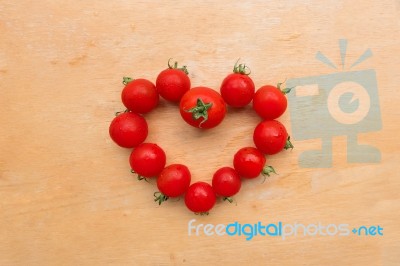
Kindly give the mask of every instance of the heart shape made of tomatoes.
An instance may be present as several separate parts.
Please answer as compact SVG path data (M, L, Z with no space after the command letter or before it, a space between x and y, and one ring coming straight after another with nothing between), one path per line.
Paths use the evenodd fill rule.
M124 148L132 149L129 159L131 172L136 174L139 180L147 180L156 178L158 191L154 193L154 201L160 204L171 198L184 197L187 208L197 214L208 214L215 204L218 197L229 202L233 202L233 196L239 192L243 180L256 178L261 175L268 176L272 173L276 173L274 168L266 164L266 155L272 155L293 147L288 133L284 125L277 120L287 109L287 101L285 94L290 92L290 88L281 89L282 83L278 83L277 86L269 85L261 86L256 92L254 83L250 76L250 69L244 64L238 64L239 59L233 68L233 72L224 78L220 87L220 93L213 89L203 86L191 88L191 84L186 65L178 68L178 63L170 64L171 58L168 62L168 67L160 72L155 83L143 78L135 79L128 77L123 78L124 87L121 93L121 100L126 109L122 112L117 112L109 127L109 135L116 144ZM216 127L222 122L228 111L227 104L233 108L243 108L251 103L256 115L260 116L262 120L255 128L253 134L254 147L242 147L233 155L233 166L224 166L216 170L213 176L211 184L202 181L191 183L191 174L189 168L182 164L174 164L166 165L166 153L158 144L145 142L148 135L148 125L143 115L155 110L159 103L160 97L167 101L177 103L181 117L189 125L204 130Z

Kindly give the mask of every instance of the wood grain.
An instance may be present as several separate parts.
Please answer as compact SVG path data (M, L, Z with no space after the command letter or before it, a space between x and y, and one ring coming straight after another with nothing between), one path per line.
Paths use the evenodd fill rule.
M201 1L81 1L77 3L66 1L21 1L0 1L0 265L244 265L399 265L400 235L399 159L398 118L400 47L400 2L392 0L374 1ZM336 63L340 62L338 39L348 39L348 61L353 61L369 47L374 55L362 64L359 69L376 69L383 130L360 135L360 141L374 145L381 151L382 161L376 164L349 164L346 160L346 136L333 138L333 167L326 169L299 168L298 159L300 152L320 145L320 140L294 141L295 149L270 157L268 162L280 172L263 183L261 178L244 183L241 192L236 198L237 206L219 202L209 217L195 216L186 210L182 201L168 202L160 207L153 202L154 183L140 183L129 172L128 158L130 151L119 148L108 137L108 127L114 112L123 109L120 99L121 77L127 75L153 80L171 57L188 66L193 86L205 85L217 89L238 58L251 67L253 79L257 87L291 78L327 74L336 72L315 60L315 52L321 51ZM188 126L180 119L176 105L162 102L156 112L146 115L150 129L149 142L156 142L167 151L168 163L181 162L190 166L194 180L210 181L213 173L219 167L231 164L232 156L239 147L252 145L252 130L259 120L250 109L231 110L220 127L209 131L199 131ZM384 229L384 236L294 236L283 240L278 237L256 237L249 242L242 237L188 236L188 222L195 217L198 223L226 224L235 221L243 223L269 222L368 225L381 225ZM280 119L290 129L290 115L287 111Z

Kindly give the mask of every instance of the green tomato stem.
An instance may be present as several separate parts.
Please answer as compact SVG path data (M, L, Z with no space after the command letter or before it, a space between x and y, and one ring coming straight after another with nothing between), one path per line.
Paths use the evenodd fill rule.
M290 137L289 135L286 141L286 143L284 147L285 150L289 149L293 149L294 147L295 146L291 143L290 138Z
M197 212L199 213L195 212L195 215L199 215L204 216L205 215L209 215L209 212Z
M244 64L238 64L238 63L240 59L240 57L236 62L234 66L233 71L235 73L237 73L245 75L250 75L251 73L251 69L247 66Z
M223 201L228 201L229 203L233 203L233 201L234 201L232 197L225 197L224 196Z
M291 92L291 91L294 87L287 88L281 89L281 85L286 82L286 80L283 82L281 82L277 84L277 88L285 95Z
M233 197L225 197L224 196L223 201L228 201L229 203L233 203L234 202L236 206L237 204L237 203Z
M268 176L269 178L271 173L277 174L274 168L271 166L265 165L261 172L261 174L262 174L264 178L262 182L263 184L266 180Z
M192 118L195 120L199 120L197 119L203 118L203 120L199 125L200 129L201 127L201 125L208 120L208 111L212 106L214 104L210 103L204 103L202 99L198 97L197 101L196 106L188 110L184 110L187 112L192 113Z
M138 174L137 176L137 178L139 181L146 180L144 181L149 182L147 178L143 176ZM132 174L137 174L132 168L131 170L130 170Z
M129 77L125 77L127 76L123 77L123 80L122 82L125 86L126 85L134 80L133 78Z
M127 109L123 111L121 111L115 112L115 116L117 116L123 113L126 113L130 111Z
M161 203L168 200L169 198L169 197L160 192L154 192L154 200L156 203L157 201L159 205L163 204Z
M146 180L144 181L149 182L147 178L143 176L139 175L138 174L137 178L139 181Z
M169 58L168 63L168 68L171 69L177 69L183 71L187 76L189 73L187 69L187 66L185 65L181 67L178 67L178 63L176 60L172 66L170 63L170 62L172 58Z
M262 170L262 175L267 176L269 177L271 173L277 174L274 168L271 166L266 165Z

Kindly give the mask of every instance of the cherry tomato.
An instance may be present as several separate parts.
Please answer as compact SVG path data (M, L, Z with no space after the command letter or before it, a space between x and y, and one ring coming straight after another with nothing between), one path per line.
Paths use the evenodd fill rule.
M255 148L251 147L246 147L240 149L234 156L234 162L233 160L234 167L237 172L241 177L248 178L254 178L259 176L265 164L266 160L264 155L260 151Z
M253 147L244 147L237 151L234 157L234 162L233 160L234 167L236 171L241 177L250 179L258 177L260 174L270 176L270 173L275 173L274 167L266 165L266 159L264 154L259 150Z
M236 63L233 70L234 73L228 75L223 81L221 85L220 90L221 95L227 104L233 107L244 107L252 101L255 91L255 86L252 80L248 75L251 73L247 72L248 67L243 64L238 65Z
M158 176L164 168L166 163L166 155L162 148L156 144L150 143L142 143L133 150L131 154L129 159L130 165L133 171L138 174L139 177L149 178Z
M237 172L233 168L229 167L222 167L215 172L213 176L212 182L212 186L216 194L225 197L230 197L238 193L241 187L241 181L240 177Z
M185 196L185 203L188 209L196 213L204 214L208 214L209 210L211 210L215 204L216 200L216 196L211 185L205 182L196 182L189 186Z
M191 174L189 170L185 165L179 164L172 164L164 168L157 179L157 186L160 192L154 194L155 200L160 204L165 201L170 197L177 197L183 195L187 190L190 184L191 180Z
M290 87L282 90L280 88L281 83L279 83L277 87L270 85L263 86L257 90L254 96L253 101L253 108L259 116L265 120L270 120L275 119L281 116L285 111L287 107L287 99L285 96L285 94L290 92Z
M109 133L112 140L117 144L122 147L127 148L132 148L140 144L147 138L148 132L148 126L146 120L140 115L135 113L129 112L124 112L115 117L112 121L109 127Z
M279 121L273 120L267 120L259 123L255 128L253 136L253 140L257 148L262 152L269 155L275 154L279 152L283 149L288 149L293 147L285 127Z
M180 112L183 119L190 125L194 127L200 128L207 129L215 127L221 123L225 116L226 112L226 105L223 99L219 93L209 88L205 87L195 87L188 91L182 98L180 104Z
M123 103L127 109L133 112L144 114L149 112L157 106L159 102L159 97L158 93L154 84L148 80L144 79L139 79L131 80L130 78L124 77L124 84L126 84L121 94L121 98Z
M178 68L178 64L176 61L173 67L168 61L168 68L162 71L158 76L156 80L156 87L160 95L165 99L169 101L175 102L179 102L184 94L190 89L191 84L186 67Z

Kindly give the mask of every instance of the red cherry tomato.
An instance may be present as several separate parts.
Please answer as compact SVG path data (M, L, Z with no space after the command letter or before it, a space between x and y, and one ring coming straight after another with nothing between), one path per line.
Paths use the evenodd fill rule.
M287 99L285 96L286 93L290 92L290 89L286 89L282 90L280 88L280 83L277 87L270 85L263 86L257 90L254 96L253 101L253 108L259 116L265 120L270 120L275 119L281 116L285 111L287 107Z
M233 168L229 167L222 167L214 173L212 181L212 186L214 190L215 193L220 196L226 197L230 197L238 193L241 187L241 181L240 177L237 172Z
M162 148L156 144L150 143L142 143L133 150L131 154L129 159L130 165L133 171L138 174L139 177L149 178L158 176L164 168L166 163L166 155Z
M180 113L183 119L190 125L194 127L200 128L207 129L215 127L221 123L225 116L226 112L226 105L223 99L219 93L209 88L205 87L195 87L188 91L182 98L180 104Z
M191 180L191 174L189 170L185 165L179 164L173 164L164 168L157 179L157 186L160 192L155 192L155 199L160 205L164 201L171 197L177 197L183 195L187 190L190 184Z
M124 112L115 117L112 121L109 127L109 133L112 140L117 144L122 147L127 148L132 148L140 144L147 138L148 132L148 126L146 120L140 115L135 113L129 112Z
M215 204L216 200L216 196L211 185L205 182L196 182L189 186L185 196L185 203L188 209L196 213L204 214L208 214L209 210L211 210Z
M155 108L158 104L159 100L159 96L155 86L153 83L145 79L138 79L126 81L130 79L125 76L124 81L126 84L121 94L121 98L123 103L127 109L133 112L144 114L149 112Z
M251 73L247 72L247 67L243 64L238 65L236 63L233 70L234 73L228 75L223 81L220 88L221 95L227 104L233 107L244 107L252 101L255 91L255 87L252 79L248 75Z
M178 68L176 61L173 67L168 61L168 68L162 71L158 76L156 80L156 87L160 95L165 99L169 101L175 102L179 102L184 94L190 89L191 84L186 67Z
M253 147L245 147L238 150L234 156L233 164L235 169L240 176L244 178L254 178L259 176L263 170L266 162L266 159L263 153L257 149Z
M262 122L257 125L254 131L253 135L253 139L254 143L259 150L264 153L270 155L275 154L279 152L283 149L294 148L290 141L290 137L289 137L285 127L279 121L273 120L268 120Z

